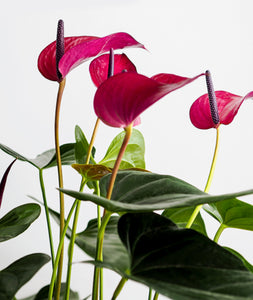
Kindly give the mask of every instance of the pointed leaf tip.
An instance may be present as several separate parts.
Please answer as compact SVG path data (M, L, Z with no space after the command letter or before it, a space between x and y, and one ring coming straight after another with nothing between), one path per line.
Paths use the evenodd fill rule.
M111 34L107 36L88 41L84 43L81 43L72 48L68 51L66 51L59 64L59 69L63 77L64 77L73 69L90 58L97 56L109 51L112 47L114 50L119 49L127 48L131 47L144 48L144 46L138 42L130 35L126 33L122 32Z
M193 78L182 77L172 74L159 74L149 78L141 74L130 72L118 74L108 79L100 85L95 95L94 102L94 106L95 112L100 119L106 124L113 127L120 127L124 128L134 122L134 125L139 124L139 115L160 99L171 92L176 90L188 84L204 74L201 74Z
M16 158L8 167L5 172L2 178L0 185L0 208L1 206L2 200L5 187L8 175L10 170L12 166L16 160Z

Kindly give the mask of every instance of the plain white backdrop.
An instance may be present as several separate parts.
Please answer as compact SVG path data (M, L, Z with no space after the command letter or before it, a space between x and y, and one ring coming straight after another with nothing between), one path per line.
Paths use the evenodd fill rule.
M61 18L65 23L65 36L82 35L104 36L115 32L124 31L129 33L145 46L149 50L135 49L125 49L124 51L136 65L139 72L148 76L163 72L191 77L210 69L216 90L224 90L243 96L253 89L252 73L253 67L253 24L252 13L253 5L251 0L215 0L211 1L201 0L152 0L107 0L43 1L17 1L1 2L0 19L0 34L1 38L0 57L1 61L0 116L0 142L31 158L54 146L53 128L55 101L58 85L43 78L37 69L37 59L40 52L46 45L55 39L57 21ZM166 97L142 114L142 124L137 128L143 133L146 143L146 168L154 172L176 176L191 183L203 190L207 178L214 148L215 130L201 130L194 128L189 119L189 109L192 102L206 91L204 77ZM220 149L215 174L210 193L217 194L244 190L253 188L253 105L250 100L243 104L233 123L227 126L222 126ZM60 143L74 142L74 128L77 123L82 128L89 140L95 119L92 103L95 90L88 73L88 61L68 75L66 88L61 110ZM25 163L17 162L12 169L8 180L0 213L0 217L16 206L31 201L27 195L32 195L41 199L37 170ZM50 253L43 210L40 218L23 234L16 238L0 244L0 265L1 269L20 257L35 252ZM227 229L219 240L222 245L233 247L253 263L253 232ZM73 268L73 277L72 288L78 291L83 298L89 294L93 270L92 266L76 263ZM19 298L31 295L49 282L50 263L48 264L18 294ZM120 130L107 127L102 124L95 144L97 151L97 160L102 158L111 140ZM49 169L45 174L49 205L54 208L58 209L56 169ZM128 282L118 299L147 299L147 288L137 284ZM64 167L65 188L78 189L80 176L69 167ZM83 230L90 218L95 217L95 207L91 204L83 204L78 230ZM109 299L120 277L112 272L105 272L105 300ZM0 177L13 159L0 151ZM219 225L206 215L208 231L212 237ZM74 261L78 262L88 258L77 248ZM253 203L253 195L241 199ZM58 236L58 226L53 224L54 235ZM67 208L72 204L72 198L66 198Z

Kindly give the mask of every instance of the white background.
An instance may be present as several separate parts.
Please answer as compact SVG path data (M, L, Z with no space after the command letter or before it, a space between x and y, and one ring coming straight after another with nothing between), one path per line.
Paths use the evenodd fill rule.
M43 78L37 69L37 58L41 50L49 43L55 39L57 22L61 17L65 23L65 36L82 35L104 36L115 32L124 31L130 33L150 51L138 49L129 49L123 50L135 63L139 72L148 76L163 72L192 77L209 69L212 74L215 88L243 96L253 89L252 79L253 61L253 36L252 1L218 0L209 1L203 0L138 0L108 0L44 1L17 1L1 2L0 17L0 34L1 38L0 57L1 61L0 116L0 142L31 158L54 146L53 130L55 99L58 85ZM215 130L200 130L193 127L189 119L189 109L192 102L206 91L204 77L195 82L165 97L142 115L142 123L138 128L144 135L146 142L146 167L154 172L173 175L189 182L203 190L206 181L212 157L215 139ZM252 137L253 119L253 105L250 100L243 104L233 123L228 126L221 126L221 141L216 171L210 192L216 194L240 191L253 188L253 141ZM68 74L66 90L62 104L60 142L74 142L74 126L78 123L89 139L96 118L93 111L92 103L95 90L88 73L88 62ZM7 183L0 214L2 216L16 206L31 201L26 195L32 195L41 199L37 170L25 163L17 162L12 169ZM16 259L33 252L49 253L44 211L41 216L25 233L14 239L0 244L0 269L4 268ZM220 244L233 247L253 263L253 232L226 229L220 240ZM89 294L93 267L81 264L74 264L72 286L83 298ZM48 264L17 295L23 297L30 295L49 282L50 263ZM121 131L101 125L96 144L98 160L102 158L112 138ZM58 209L56 170L52 169L45 172L49 203L52 208ZM118 299L147 299L147 288L137 284L128 282ZM83 204L78 230L84 229L88 220L96 216L93 204ZM65 188L78 189L79 177L73 169L64 167ZM105 288L105 299L109 299L119 279L118 275L106 271ZM13 159L0 151L0 177ZM212 238L219 224L207 218L208 231ZM77 248L74 261L84 261L87 257ZM253 195L242 198L252 204ZM72 198L66 198L67 208L72 204ZM54 224L54 235L58 235L58 227Z

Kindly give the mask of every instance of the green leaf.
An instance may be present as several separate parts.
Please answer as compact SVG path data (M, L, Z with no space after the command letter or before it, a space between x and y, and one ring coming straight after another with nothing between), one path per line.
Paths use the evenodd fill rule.
M33 159L29 159L6 146L2 144L0 144L0 149L19 160L27 162L39 169L43 169L52 167L56 166L56 160L55 149L51 149L44 152ZM65 144L61 146L60 147L61 156L63 165L69 165L73 163L75 163L75 143L68 143L70 144Z
M117 228L119 217L115 216L112 216L109 221L106 227L103 246L103 257L104 263L107 263L114 267L117 271L122 273L126 271L127 268L129 268L129 258L127 252L120 239L118 235ZM97 237L98 230L97 229L97 220L95 219L89 222L87 227L84 231L77 234L75 242L81 249L91 257L95 258Z
M78 164L82 164L86 163L88 148L89 148L89 144L83 132L80 127L76 125L75 130L75 137L76 141L75 150L75 155L76 161ZM90 161L90 163L95 164L94 158L93 158L95 155L95 149L93 146L92 151L92 153Z
M29 203L31 204L25 204L15 208L9 212L3 217L0 220L0 242L2 242L8 240L17 236L23 232L37 219L40 214L41 210L40 206L37 204Z
M195 205L194 207L173 208L170 208L163 211L162 215L168 218L172 221L180 228L185 228L187 223L195 209ZM191 227L191 229L193 229L205 235L207 235L205 225L202 217L201 214L198 214L194 221L194 222Z
M112 169L110 169L105 166L97 164L96 165L86 164L72 164L72 167L84 177L85 181L88 181L99 180L104 176L112 172Z
M2 144L0 144L0 149L9 155L21 161L25 161L31 164L37 168L39 167L37 165L33 163L33 161L27 158L20 154L8 147Z
M48 255L40 253L34 253L36 254L31 254L24 257L16 261L0 272L0 300L12 300L15 295L20 288L33 277L38 270L51 259Z
M253 273L253 265L252 265L239 253L233 249L232 249L228 247L224 247L225 249L229 251L240 259L243 263L246 268Z
M136 168L140 168L145 169L145 159L144 161L145 146L144 139L139 130L133 129L131 137L127 147L120 165L120 169ZM109 147L107 151L105 157L98 163L113 169L116 160L123 141L125 136L125 131L123 131L114 138Z
M21 299L22 300L47 300L48 298L49 289L49 285L48 285L44 287L35 295L31 296L27 298ZM71 300L80 300L79 296L77 292L72 292L74 291L70 290L70 294L68 299ZM60 300L64 300L65 298L65 292L66 284L64 283L61 284Z
M142 283L157 291L157 292L173 299L203 299L201 300L214 299L224 300L227 299L235 300L244 299L253 299L253 274L248 271L244 266L241 260L203 235L191 229L180 229L168 219L153 213L147 213L143 214L124 214L119 221L118 226L119 234L128 251L131 261L130 275L125 276Z
M253 230L253 206L245 202L241 201L237 199L231 199L227 200L211 204L212 205L205 205L204 208L206 211L222 224L227 227L248 230Z
M120 171L117 176L112 195L112 200L109 201L105 198L110 178L110 174L105 176L100 180L100 185L101 197L92 194L82 193L70 190L60 189L60 190L69 195L80 200L89 201L102 206L107 210L113 212L143 212L166 209L166 208L183 207L195 206L199 204L210 203L233 198L250 194L253 194L253 190L250 190L236 193L213 196L205 193L193 186L177 178L170 176L144 172L132 171Z
M47 151L36 157L34 161L36 161L41 167L41 168L45 169L57 166L57 161L55 152L55 148L51 150ZM61 160L62 165L70 165L74 163L75 163L75 143L69 143L60 146ZM46 160L48 160L48 162L41 163L41 161L43 157L46 157ZM51 155L51 160L50 158Z

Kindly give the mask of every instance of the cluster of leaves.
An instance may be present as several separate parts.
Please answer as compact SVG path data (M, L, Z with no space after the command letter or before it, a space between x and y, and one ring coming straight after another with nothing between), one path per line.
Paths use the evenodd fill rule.
M94 187L94 180L100 179L99 183L101 195L64 190L65 193L83 201L90 201L103 207L114 214L110 219L105 231L103 253L103 262L93 260L88 262L104 268L108 268L118 273L123 277L142 283L162 294L175 299L253 299L253 268L241 255L230 249L225 249L207 237L204 221L200 214L196 219L191 229L184 228L195 206L206 203L205 210L225 227L253 230L253 206L236 199L237 197L253 193L253 190L237 193L215 196L207 194L186 182L172 176L155 174L145 171L144 153L145 149L143 136L138 130L134 130L121 164L121 170L117 176L111 200L105 199L110 177L110 171L117 157L124 136L122 132L112 141L104 158L97 165L94 160L95 150L94 148L90 166L95 168L85 170L82 163L87 153L88 143L80 127L75 128L76 143L61 145L61 155L64 165L71 165L90 181L90 188ZM0 293L1 299L12 300L16 293L50 258L46 254L37 253L23 257L0 272ZM16 208L0 219L0 242L5 241L22 233L37 219L40 213L40 205L30 203ZM84 230L77 234L75 242L83 251L93 258L95 257L98 228L97 219L91 219ZM55 150L50 150L45 152L33 159L29 159L5 146L0 144L1 149L19 160L28 162L41 171L56 165ZM26 299L47 299L48 285L40 290L37 294ZM49 210L55 220L59 222L59 213ZM77 293L71 292L70 299L80 299ZM72 236L70 227L67 232L67 237ZM101 175L101 168L108 171ZM156 211L163 211L159 215Z

